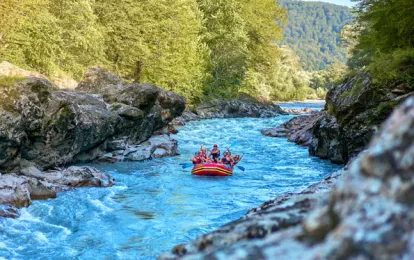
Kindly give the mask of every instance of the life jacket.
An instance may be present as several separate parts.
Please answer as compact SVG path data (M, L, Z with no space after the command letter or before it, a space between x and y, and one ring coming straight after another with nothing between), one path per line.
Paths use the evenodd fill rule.
M219 149L215 150L213 149L211 153L211 155L213 158L214 159L220 157L220 150ZM216 151L217 151L219 152L217 153L212 153Z
M225 157L223 157L222 160L223 164L230 164L230 161Z

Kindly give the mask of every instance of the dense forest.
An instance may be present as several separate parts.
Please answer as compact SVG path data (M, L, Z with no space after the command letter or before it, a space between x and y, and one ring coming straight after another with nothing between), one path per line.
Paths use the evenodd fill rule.
M277 45L282 39L282 28L277 24L284 24L287 13L272 0L195 0L159 1L145 0L139 1L121 0L4 0L0 2L0 59L8 61L24 68L38 71L51 77L68 76L80 81L87 67L98 65L104 66L132 82L149 82L184 95L190 103L196 103L206 99L217 97L234 98L243 92L262 100L277 99L304 99L311 91L302 79L300 65L292 61L295 57L293 53Z
M344 39L346 40L351 51L351 56L348 62L350 73L355 73L359 71L367 72L373 78L373 82L377 85L391 85L396 82L405 83L412 88L414 84L414 2L410 0L376 1L374 0L358 0L357 11L358 16L357 23L343 31Z
M106 67L131 82L148 82L184 95L190 104L198 103L212 98L236 98L242 93L247 93L260 100L302 100L306 98L323 97L327 89L340 81L347 68L339 63L345 61L345 54L340 47L340 30L351 17L348 8L323 3L281 2L282 6L288 6L289 13L272 0L193 0L161 1L141 0L4 0L0 2L0 61L5 60L24 68L40 72L52 78L69 77L79 81L88 67L98 65ZM346 27L341 36L348 42L347 48L351 56L349 67L354 70L367 70L379 79L401 79L412 81L413 34L412 0L398 0L381 4L373 0L360 0L357 22ZM282 43L284 27L286 40L287 45ZM322 68L326 69L321 71L308 71Z
M279 5L288 10L288 22L284 27L284 39L282 43L287 45L293 49L300 58L304 69L308 71L325 70L332 64L342 63L346 63L347 59L347 54L345 48L343 48L340 35L341 31L344 26L353 22L353 16L350 8L343 6L319 2L307 2L288 0L281 0Z

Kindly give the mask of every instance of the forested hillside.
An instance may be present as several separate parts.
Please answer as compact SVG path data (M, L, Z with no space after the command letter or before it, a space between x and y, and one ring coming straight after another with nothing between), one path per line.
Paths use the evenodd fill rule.
M328 68L328 65L338 63L346 63L346 51L341 45L340 33L344 25L348 23L352 23L353 20L350 8L343 6L319 2L307 2L288 0L280 0L280 6L284 7L288 9L288 22L284 28L284 38L283 42L293 49L300 58L304 69L309 71L316 70L323 70Z

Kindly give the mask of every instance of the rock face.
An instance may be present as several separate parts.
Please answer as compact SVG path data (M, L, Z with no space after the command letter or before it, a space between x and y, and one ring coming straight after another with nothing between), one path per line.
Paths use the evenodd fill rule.
M319 121L313 132L313 141L310 147L310 153L325 159L329 159L334 162L346 162L355 155L364 149L380 124L385 120L395 106L404 100L413 93L408 85L400 84L385 87L375 86L367 75L361 74L349 79L342 84L330 90L327 95L325 109L329 114Z
M257 103L251 101L241 100L228 101L224 100L215 100L211 102L199 105L196 109L196 114L202 118L226 118L249 117L273 117L277 116L281 114L288 114L282 110L279 106L271 104L267 104Z
M146 141L137 145L129 145L125 139L117 140L112 141L108 143L108 153L106 153L97 160L99 161L105 162L128 161L141 161L154 158L160 158L168 156L173 156L178 155L178 142L165 133L160 135L155 135Z
M86 92L80 92L68 90L60 90L52 83L46 79L36 78L25 79L11 86L0 86L0 170L7 172L18 172L23 168L34 166L40 169L48 169L58 165L95 160L106 151L107 142L116 139L124 139L130 144L138 144L148 139L156 130L165 126L176 116L180 115L185 107L185 99L171 92L163 90L151 85L126 84L114 75L101 68L93 68L86 74L85 81L81 83L79 89ZM101 90L103 95L98 95Z
M413 199L414 173L414 98L409 98L393 112L390 118L385 121L379 133L371 142L366 152L361 153L346 170L335 174L332 178L337 180L332 191L326 194L332 184L329 179L311 187L300 194L282 196L250 211L246 216L225 226L214 232L203 236L188 244L176 246L171 253L162 255L160 259L273 259L280 258L293 259L411 259L413 255L414 221ZM320 196L315 196L318 192L311 192L312 187L319 191Z
M274 137L288 137L288 141L294 142L300 145L307 146L312 142L312 132L316 122L321 118L325 116L326 112L317 112L310 115L304 115L295 117L288 121L280 125L275 128L265 129L261 131L263 135Z
M275 117L279 115L284 115L289 114L277 105L271 104L267 104L261 103L252 99L242 99L240 100L234 100L230 101L226 100L216 100L198 105L195 109L191 110L185 110L181 117L176 118L173 122L174 125L179 126L185 125L186 122L193 121L197 121L201 119L222 118L238 118L247 117L260 118Z

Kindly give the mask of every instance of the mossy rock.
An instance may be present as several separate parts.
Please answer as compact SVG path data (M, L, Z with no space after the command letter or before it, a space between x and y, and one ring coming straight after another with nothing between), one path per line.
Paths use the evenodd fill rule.
M20 94L19 90L15 87L17 84L25 79L24 77L12 76L0 76L0 106L5 110L9 112L14 112L14 107L13 105L15 100L19 99L20 95Z

